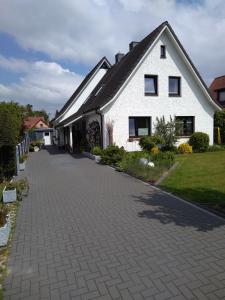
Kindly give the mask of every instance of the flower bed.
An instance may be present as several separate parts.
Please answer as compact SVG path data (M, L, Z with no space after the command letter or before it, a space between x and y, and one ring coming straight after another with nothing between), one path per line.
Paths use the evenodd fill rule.
M152 154L145 152L141 151L139 152L134 152L126 153L125 155L117 167L118 170L125 172L135 177L139 178L148 182L154 183L161 177L163 173L169 170L174 163L174 154L170 152L160 152L156 154Z

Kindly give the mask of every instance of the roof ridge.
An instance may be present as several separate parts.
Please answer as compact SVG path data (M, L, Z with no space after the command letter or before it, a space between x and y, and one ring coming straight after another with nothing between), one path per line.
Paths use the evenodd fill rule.
M222 76L215 77L214 80L220 78L225 77L225 75L220 75Z

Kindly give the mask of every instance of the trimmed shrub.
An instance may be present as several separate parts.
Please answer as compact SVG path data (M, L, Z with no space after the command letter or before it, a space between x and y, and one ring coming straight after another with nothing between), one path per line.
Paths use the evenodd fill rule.
M206 152L209 146L209 138L208 134L201 132L196 132L192 134L190 138L189 143L191 145L194 152Z
M192 153L192 146L191 146L187 143L184 143L180 144L178 148L178 152L181 154L188 154Z
M94 146L91 152L93 155L101 155L102 151L102 150L99 146L95 146L95 148Z
M144 136L140 138L139 144L142 150L151 151L151 149L155 146L157 145L152 141L152 140L150 136Z
M122 159L126 152L123 147L119 148L119 147L115 145L111 145L104 149L103 148L101 155L101 159L100 163L105 164L116 166Z
M160 136L156 135L152 135L154 136L144 136L140 138L139 144L142 149L142 150L151 151L152 148L160 144L163 144L163 140Z

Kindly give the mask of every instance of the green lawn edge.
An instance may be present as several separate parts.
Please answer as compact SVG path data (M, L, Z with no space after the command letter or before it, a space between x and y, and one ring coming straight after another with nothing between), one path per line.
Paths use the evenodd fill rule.
M225 151L218 152L197 153L186 155L178 155L175 160L179 162L176 168L170 172L168 176L159 184L159 187L166 191L178 196L184 199L225 213Z

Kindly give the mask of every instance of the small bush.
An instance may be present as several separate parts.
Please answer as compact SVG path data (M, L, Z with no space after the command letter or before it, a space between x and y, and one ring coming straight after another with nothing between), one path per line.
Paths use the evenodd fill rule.
M119 148L119 147L115 145L111 145L104 149L102 150L101 157L101 161L99 161L103 164L106 164L116 166L122 159L126 152L123 147Z
M155 132L158 137L159 135L163 142L161 144L167 148L167 150L170 150L173 146L177 140L176 135L176 124L175 117L173 120L171 116L169 121L166 121L165 117L164 116L160 118L157 117L156 119L156 123L154 124L155 128Z
M140 138L139 144L142 150L151 151L152 148L156 145L152 140L150 136L144 136Z
M184 143L180 144L178 148L178 152L181 154L188 154L192 153L192 146L191 146L187 143Z
M6 223L7 221L8 209L5 205L1 205L0 208L0 227L3 227Z
M154 146L151 150L152 155L153 154L155 154L159 153L159 148L156 146Z
M91 152L93 155L101 155L102 151L102 150L99 146L95 146L95 148L94 146Z
M35 140L37 141L33 141L30 143L30 147L31 145L34 149L35 146L39 148L41 148L44 143L44 141L42 140Z
M22 200L23 196L27 196L29 191L29 183L27 179L28 178L24 178L14 182L11 182L6 185L6 189L9 190L14 190L16 187L17 196L17 200L20 201Z
M192 134L190 138L189 143L192 147L194 152L206 152L209 146L209 138L208 134L201 132L196 132Z
M140 138L139 144L142 149L143 150L147 151L151 151L152 148L158 145L163 143L163 139L159 136L158 135L155 135L151 136L144 136Z
M22 201L23 196L27 196L29 191L29 183L27 179L28 178L24 178L24 179L19 180L15 182L14 182L17 192L17 199L18 201Z

